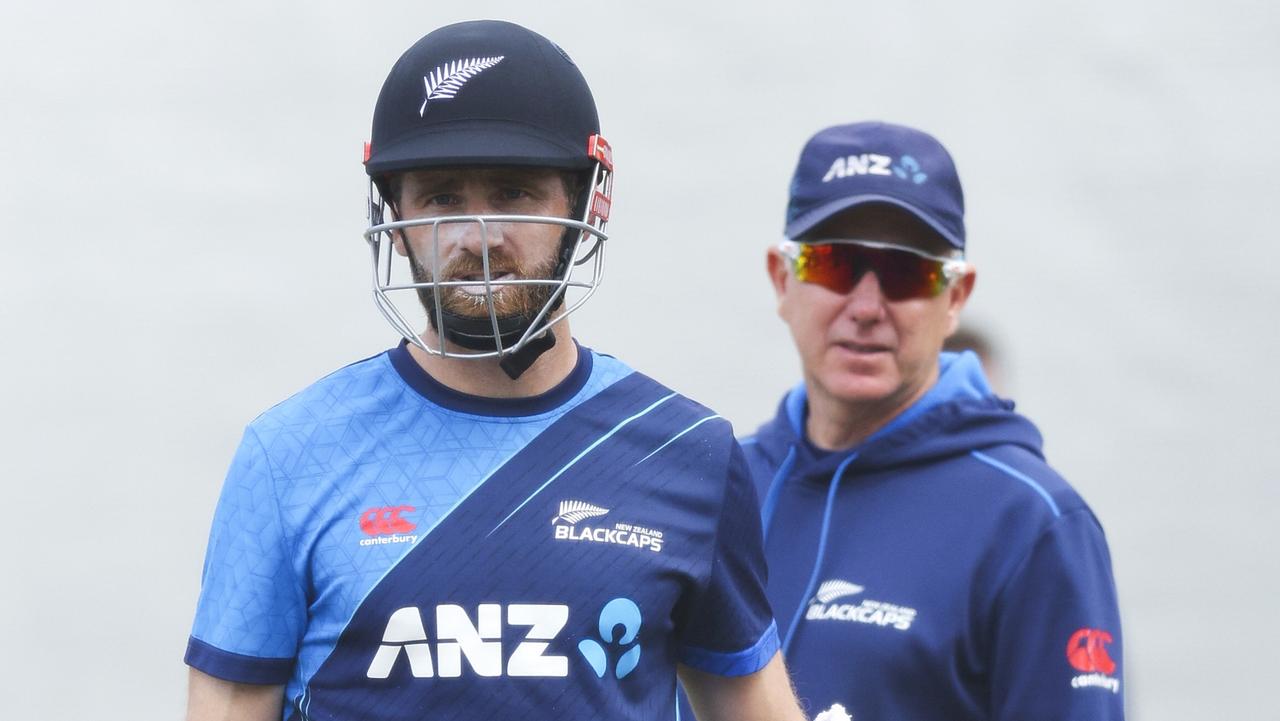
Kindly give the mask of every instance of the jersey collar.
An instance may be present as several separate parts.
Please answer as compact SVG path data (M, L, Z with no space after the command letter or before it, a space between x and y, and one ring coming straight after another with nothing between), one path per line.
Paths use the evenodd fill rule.
M459 392L444 385L429 375L413 358L408 349L408 342L402 340L398 346L387 351L389 359L399 376L411 387L428 401L447 409L466 414L499 417L513 417L532 416L553 411L574 397L585 385L592 372L593 362L591 352L576 343L577 360L573 369L568 376L553 388L540 395L518 398L491 398Z

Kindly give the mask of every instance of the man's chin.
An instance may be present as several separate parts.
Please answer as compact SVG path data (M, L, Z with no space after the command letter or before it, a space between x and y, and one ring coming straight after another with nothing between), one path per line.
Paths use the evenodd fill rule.
M838 368L829 368L821 374L819 380L832 396L842 401L857 404L869 403L874 404L884 400L899 392L901 383L897 373L890 367L874 363L841 364Z
M844 402L854 404L874 404L886 400L898 390L888 383L870 381L866 382L846 382L836 383L830 389L833 396Z

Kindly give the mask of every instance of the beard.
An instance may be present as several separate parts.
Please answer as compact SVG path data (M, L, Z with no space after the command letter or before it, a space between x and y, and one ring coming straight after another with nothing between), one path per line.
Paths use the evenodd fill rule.
M441 308L446 313L465 318L489 319L489 294L483 291L484 279L483 260L479 257L468 253L459 256L445 266L439 276L444 280L457 280L470 277L476 278L475 286L482 290L478 293L470 293L457 286L439 288ZM552 284L510 285L496 285L492 287L493 310L498 319L524 318L531 321L551 299L558 287ZM523 266L500 253L489 252L490 278L510 274L511 279L539 279L552 280L557 263L555 257L543 264L531 267ZM436 297L433 287L417 288L417 294L432 326L436 325ZM433 274L418 262L417 257L409 257L415 283L434 283Z

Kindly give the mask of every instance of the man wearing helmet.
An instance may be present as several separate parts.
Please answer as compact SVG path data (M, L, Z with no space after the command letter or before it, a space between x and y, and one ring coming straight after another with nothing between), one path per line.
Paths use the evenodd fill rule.
M575 344L565 318L594 291L602 270L614 167L585 80L564 51L535 33L508 23L484 21L451 25L425 36L396 62L379 96L364 166L371 177L370 241L376 304L404 339L397 347L331 374L252 421L233 462L214 518L197 613L186 656L191 672L188 719L673 718L676 668L701 718L801 719L778 654L778 635L763 589L765 576L756 501L742 455L724 419L612 359Z

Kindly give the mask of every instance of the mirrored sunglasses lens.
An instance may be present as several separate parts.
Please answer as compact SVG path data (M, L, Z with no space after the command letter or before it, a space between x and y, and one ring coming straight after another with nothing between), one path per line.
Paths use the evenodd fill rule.
M941 263L904 251L887 249L883 249L876 269L876 273L885 296L891 300L902 300L910 298L927 298L935 296L941 289L942 270Z
M871 270L876 276L883 293L890 300L902 300L910 298L926 298L936 296L945 285L941 262L922 257L907 251L882 248L873 248L845 243L802 244L795 265L796 278L804 282L814 283L838 293L849 293L866 270Z
M795 262L795 274L798 280L819 285L837 293L848 293L853 287L855 278L861 275L861 270L855 271L854 264L857 259L856 255L841 251L842 246L834 244L805 244L800 246L800 251Z

